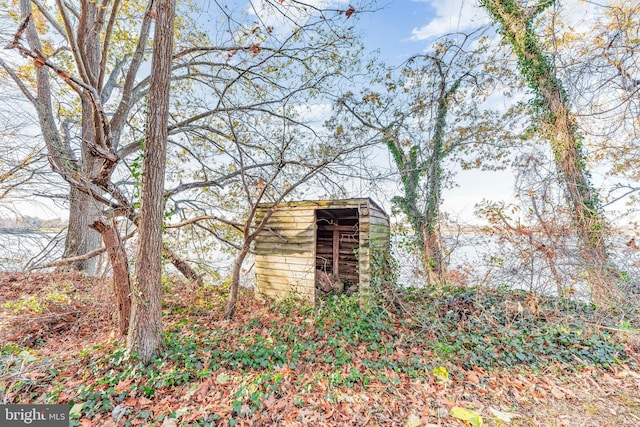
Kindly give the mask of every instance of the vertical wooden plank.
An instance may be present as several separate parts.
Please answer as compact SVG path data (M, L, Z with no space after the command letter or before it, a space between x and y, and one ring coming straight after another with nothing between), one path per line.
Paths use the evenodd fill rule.
M317 248L318 232L317 213L317 209L314 209L311 214L311 220L313 223L313 238L312 253L309 261L312 263L312 280L310 292L309 299L315 307L317 303L317 293L315 288L316 280L316 266Z
M333 231L333 263L332 270L335 277L339 278L339 273L340 255L339 251L340 247L339 230L336 226Z
M358 261L359 277L359 302L361 309L365 309L370 305L371 287L370 281L371 277L370 264L370 234L369 209L365 209L359 208L359 226L360 230L359 241L359 257Z

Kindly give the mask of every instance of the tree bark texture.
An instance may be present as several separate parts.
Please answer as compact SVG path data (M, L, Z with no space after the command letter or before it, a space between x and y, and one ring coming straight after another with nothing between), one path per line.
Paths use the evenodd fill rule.
M98 221L100 213L96 202L93 197L72 186L70 190L70 199L69 222L63 257L73 257L85 254L100 248L100 235L89 227L94 221ZM76 36L79 49L79 56L84 67L86 83L97 89L97 77L100 71L101 46L100 32L96 30L100 8L96 2L82 2L81 13ZM83 177L94 177L101 166L102 161L92 153L88 146L94 145L102 128L99 123L98 114L87 90L81 94L81 106L82 110L81 123L81 158L80 169ZM96 274L97 258L91 258L85 261L72 264L74 268L92 274Z
M240 274L242 265L246 256L249 252L249 246L245 244L238 253L234 261L232 275L232 279L228 303L225 311L224 318L228 320L232 319L236 311L237 306L240 278Z
M159 0L156 4L156 23L154 38L146 138L142 174L141 201L138 242L136 255L132 318L127 341L128 352L137 354L143 363L149 363L162 344L162 249L164 201L164 187L170 87L175 9L174 0Z
M76 188L70 187L70 198L69 223L67 229L67 234L65 240L65 249L63 254L63 258L71 258L78 257L96 250L100 247L100 234L90 229L89 225L95 221L99 214L99 210L96 202L93 197ZM65 269L71 269L85 272L89 274L95 274L97 263L97 257L93 257L75 262L69 265L64 266Z
M113 280L115 293L118 305L119 319L119 327L118 329L120 336L125 337L128 331L131 312L131 292L129 268L127 256L125 249L115 224L110 223L102 219L92 222L91 227L98 231L102 236L113 270Z
M99 219L100 213L96 202L92 196L71 185L70 192L69 222L63 258L77 257L95 250L100 247L100 235L88 227ZM81 130L83 143L81 145L81 162L79 166L83 177L93 177L100 167L100 162L87 147L87 142L94 143L97 137L94 119L96 115L93 104L85 91L82 97L82 115ZM93 55L88 55L87 65L93 72L97 72L100 60L94 57L94 51L99 49L99 39L97 46L95 37L91 37L86 41L89 45L84 48ZM72 268L90 274L96 274L97 258L91 258L84 261L71 264Z
M47 148L49 160L54 171L60 173L63 177L72 175L88 177L85 173L93 171L97 166L97 157L84 147L87 142L95 142L95 118L93 105L88 103L86 94L82 98L82 159L77 159L70 148L67 134L63 139L56 127L56 120L53 112L51 87L48 67L36 66L36 97L26 96L36 108L44 141ZM69 196L70 209L68 229L63 257L77 257L99 248L100 235L87 227L97 218L98 210L92 198L72 186ZM89 74L95 74L100 66L100 35L95 26L98 22L100 8L96 2L83 2L77 33L75 37L82 42L82 55L76 55L76 59ZM27 26L25 34L28 46L32 52L43 52L42 44L32 19ZM89 259L84 261L72 264L75 269L86 271L91 274L95 272L96 259ZM30 16L33 12L30 0L20 0L22 17Z

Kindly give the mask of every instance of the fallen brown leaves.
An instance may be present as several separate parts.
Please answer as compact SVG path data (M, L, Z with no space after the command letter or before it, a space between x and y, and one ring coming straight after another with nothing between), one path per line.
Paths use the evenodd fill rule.
M0 306L3 310L2 346L19 345L30 347L35 356L33 362L20 372L0 375L0 398L6 402L51 402L53 395L56 403L84 403L80 389L102 394L109 404L96 411L83 412L77 424L83 426L116 426L126 421L133 425L147 425L153 421L166 427L188 425L227 425L232 418L239 426L461 426L470 424L450 416L451 408L464 408L480 414L486 426L640 426L640 374L637 367L622 365L610 370L588 367L570 372L552 365L545 369L533 370L523 367L512 370L463 369L450 362L433 360L434 366L443 365L446 376L426 370L417 375L383 367L373 369L362 364L364 358L375 360L386 354L383 348L370 349L363 343L341 343L359 357L341 367L323 361L330 352L325 340L336 337L319 335L312 320L297 312L282 314L248 294L242 295L236 320L229 322L221 320L225 295L219 290L185 283L175 284L166 296L165 326L171 329L185 323L182 334L197 341L204 334L216 334L220 348L241 347L257 335L266 343L283 332L274 326L294 325L300 328L300 339L316 342L313 352L316 362L252 369L221 367L200 378L191 378L177 385L160 387L147 396L139 385L148 379L132 375L107 384L106 376L116 374L113 367L90 370L89 363L96 364L115 350L109 331L116 326L109 309L112 302L108 282L90 281L80 275L42 274L29 275L3 274L0 278ZM43 291L53 282L66 282L74 296L63 304L50 304L43 313L4 308L8 302L18 302L28 296L44 298ZM392 356L398 361L414 357L435 358L420 347L397 345ZM331 375L348 376L352 369L365 374L368 378L347 385L331 382ZM62 316L50 325L39 318L63 313L71 307L77 312L72 318ZM210 363L217 361L212 355L216 348L196 348L184 352L201 351L201 359ZM181 369L186 362L165 360L158 373ZM326 330L342 327L336 318L320 319ZM394 325L397 336L413 333L396 318ZM385 331L383 339L393 343L396 337ZM28 387L12 387L19 381L30 383ZM116 407L122 411L122 420L114 417ZM44 356L58 359L44 363ZM64 329L54 326L65 321Z
M17 273L0 273L0 347L12 344L24 346L42 346L43 351L58 355L62 352L76 351L86 346L87 340L104 338L110 333L112 324L112 293L109 281L97 279L90 280L76 272L59 272L55 272L25 274Z

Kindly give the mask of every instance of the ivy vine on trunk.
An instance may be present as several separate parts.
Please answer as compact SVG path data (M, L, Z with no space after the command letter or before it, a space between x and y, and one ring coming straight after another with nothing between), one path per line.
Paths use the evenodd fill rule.
M610 300L618 273L617 269L609 262L605 242L605 238L609 227L602 213L596 192L590 181L582 145L582 138L577 129L575 117L570 111L568 99L561 81L556 75L556 70L550 58L544 53L541 42L535 33L534 21L545 9L554 4L554 0L546 0L532 7L526 5L515 0L482 0L482 4L500 25L502 34L512 47L518 59L519 70L529 86L535 94L535 105L539 129L550 142L556 165L563 179L572 214L572 219L580 245L581 255L586 266L586 273L594 301L602 303Z

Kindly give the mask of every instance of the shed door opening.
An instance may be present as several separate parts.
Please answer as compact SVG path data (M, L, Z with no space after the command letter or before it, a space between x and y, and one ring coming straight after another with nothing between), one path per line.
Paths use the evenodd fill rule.
M351 285L355 285L359 283L357 252L359 245L359 219L358 208L346 208L344 209L329 209L316 211L316 223L317 227L316 242L316 269L333 276L344 283L345 289Z

